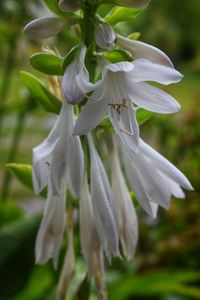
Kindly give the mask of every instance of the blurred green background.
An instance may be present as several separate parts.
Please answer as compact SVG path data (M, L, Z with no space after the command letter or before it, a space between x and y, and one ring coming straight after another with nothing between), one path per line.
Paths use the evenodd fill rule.
M140 225L140 236L135 259L131 262L114 260L112 266L106 265L109 300L141 300L145 299L162 300L175 300L200 299L200 187L199 183L200 167L200 11L200 0L153 0L145 12L132 22L118 26L119 32L126 34L136 31L141 32L141 40L158 47L168 54L178 70L184 74L183 82L164 88L170 93L181 103L182 109L178 114L166 116L157 114L141 127L143 138L158 150L184 172L191 182L196 191L186 193L186 200L172 199L171 207L168 212L161 209L157 220L151 221L138 207L138 217ZM23 28L27 22L37 17L43 16L47 13L36 0L0 0L0 150L0 300L39 300L54 299L57 280L62 263L63 253L61 254L59 270L54 272L50 262L42 267L34 266L34 241L40 219L38 213L43 206L43 200L35 197L33 193L17 182L7 171L5 166L6 162L31 163L32 148L44 139L52 125L55 117L44 112L35 102L24 87L19 74L20 69L30 70L45 80L44 76L32 70L29 64L29 56L36 51L41 50L41 45L28 39L23 33ZM59 37L55 43L61 53L65 53L67 49L73 46L75 37L66 29ZM76 288L75 282L79 280L80 275L84 268L82 260L79 258L71 289ZM80 254L77 235L76 245L78 257ZM89 299L81 296L79 291L76 299ZM81 289L88 285L85 281Z

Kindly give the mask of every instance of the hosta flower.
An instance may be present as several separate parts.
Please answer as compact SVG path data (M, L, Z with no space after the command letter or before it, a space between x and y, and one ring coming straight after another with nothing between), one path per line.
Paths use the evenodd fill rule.
M48 196L46 201L45 208L42 221L37 235L35 248L36 260L36 264L43 264L47 261L52 258L53 260L53 264L56 269L57 266L58 258L61 244L65 227L65 218L66 220L65 209L66 190L65 185L65 177L63 177L60 187L59 195L54 195L51 189L51 184L48 185Z
M115 39L115 34L112 28L112 26L106 23L98 23L95 30L95 36L96 44L101 48L107 49L111 49L114 45Z
M138 226L136 212L132 201L121 169L120 162L116 147L114 147L114 150L110 156L111 172L112 187L114 198L114 205L116 209L116 215L119 233L119 236L122 247L123 253L126 258L130 260L134 255L138 239Z
M139 132L135 116L135 110L132 104L134 104L154 112L167 113L172 113L179 110L180 106L176 100L167 93L144 82L145 81L153 81L167 85L173 82L178 82L183 77L180 73L174 69L166 66L157 64L145 59L138 59L132 62L123 62L106 65L103 70L102 79L95 84L90 83L84 80L82 76L78 75L77 78L77 82L83 93L86 93L93 90L93 92L80 114L75 125L74 134L84 134L98 125L104 115L108 112L115 129L122 137L122 133L133 137L137 143Z
M173 196L179 198L184 198L185 196L182 188L189 190L193 189L187 178L171 163L160 154L151 147L145 143L142 139L140 139L139 148L137 153L131 151L128 147L123 151L124 155L124 161L128 179L132 189L135 193L137 199L142 208L150 215L153 217L156 217L158 204L159 205L165 208L169 208L170 202L170 197Z
M159 49L155 47L137 40L132 40L124 37L120 35L117 35L117 42L119 46L125 50L129 51L132 55L134 59L143 58L151 61L154 63L163 65L174 68L173 64L167 55Z
M36 261L39 263L43 263L53 256L54 264L56 264L64 226L65 196L66 185L69 189L74 197L79 197L81 192L84 168L83 159L83 153L79 137L72 136L73 124L73 106L63 103L61 111L54 126L47 139L42 143L33 149L33 184L34 190L38 195L47 185L48 191L48 197L44 213L43 220L40 227L36 243Z
M101 272L102 274L104 269L103 264L102 249L96 228L95 223L95 219L92 200L86 176L85 176L81 195L80 200L80 232L81 248L82 252L87 264L88 268L88 272L90 277L95 276L95 273L99 270L96 270L97 266L96 265L95 258L98 257L98 261L101 262L100 265Z
M91 195L93 206L94 217L96 228L98 235L100 241L106 255L110 261L112 256L119 256L118 241L118 232L114 210L113 203L113 196L107 176L102 162L93 143L92 139L90 135L88 135L88 140L90 152L91 161L90 178Z
M84 46L81 50L76 56L74 60L72 62L65 70L64 77L63 75L62 82L62 88L66 101L71 104L76 104L82 101L85 95L84 94L81 90L77 84L76 80L76 76L78 75L85 80L89 80L89 74L86 68L84 63L86 51L86 47Z

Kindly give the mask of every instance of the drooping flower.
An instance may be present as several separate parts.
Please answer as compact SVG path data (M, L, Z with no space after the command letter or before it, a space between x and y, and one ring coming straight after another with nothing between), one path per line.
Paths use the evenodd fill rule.
M66 101L71 104L76 104L80 103L83 99L85 95L84 94L81 90L76 81L76 76L79 75L84 81L88 81L89 79L89 74L86 68L84 63L86 52L86 48L84 45L81 50L76 56L74 60L72 62L65 70L62 80L62 88Z
M142 139L140 139L138 151L136 154L135 151L130 151L130 147L124 148L123 153L125 168L127 173L128 179L132 189L135 193L137 199L142 208L151 216L155 218L156 217L158 205L159 205L165 208L169 208L171 195L178 198L184 198L185 196L182 188L189 190L193 189L190 183L186 177L170 162L155 150L144 142Z
M125 50L129 51L132 55L134 59L138 59L143 58L148 60L156 64L159 64L174 68L173 64L169 58L164 52L157 48L151 45L141 42L142 41L133 40L126 38L118 34L116 39L119 46Z
M109 261L111 261L112 256L119 256L118 233L118 229L116 224L116 220L115 213L113 205L113 196L107 176L103 164L97 151L92 140L92 138L88 133L88 141L89 145L91 162L90 171L90 179L91 195L93 206L94 217L96 228L101 245Z
M103 259L102 254L102 249L96 228L95 223L95 219L92 200L86 176L85 176L81 195L80 200L80 232L81 248L82 252L87 264L88 268L88 272L90 277L95 277L95 275L98 270L96 270L95 257L99 257L99 263L101 260L100 267L100 272L103 273L104 269Z
M132 201L121 169L119 156L118 152L115 141L114 149L111 154L110 157L111 173L112 187L114 198L114 204L116 211L116 216L118 227L119 232L119 236L124 256L129 260L133 258L135 251L138 239L138 225L136 212Z
M42 143L33 149L33 185L35 193L38 194L47 186L48 190L48 195L43 218L37 237L36 244L36 263L43 263L52 257L56 266L62 236L64 228L65 200L66 188L67 186L74 197L79 197L82 187L83 174L84 170L83 153L79 137L72 136L73 124L73 106L63 103L61 111L53 128L46 140Z
M96 44L101 48L106 49L110 49L114 46L115 38L115 34L112 28L112 26L106 23L98 23L96 26L95 32L95 36Z
M132 62L123 62L106 65L103 70L102 79L95 84L85 81L82 76L78 75L77 77L77 83L84 94L92 90L93 92L88 101L80 113L74 128L74 134L81 135L96 127L104 115L108 112L111 120L117 133L123 136L133 136L137 145L138 141L139 131L135 115L136 113L133 103L150 111L162 113L173 113L179 110L180 106L175 99L165 92L144 82L145 81L153 81L167 85L171 83L181 81L182 75L173 68L157 64L145 59L138 59Z

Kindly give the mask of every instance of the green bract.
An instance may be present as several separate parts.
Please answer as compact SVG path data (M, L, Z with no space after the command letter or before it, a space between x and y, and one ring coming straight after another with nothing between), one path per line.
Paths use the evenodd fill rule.
M50 75L61 75L63 74L62 67L62 58L58 56L48 53L44 53L40 52L42 53L37 53L31 56L30 61L31 65L37 70L43 73Z
M144 10L143 9L135 8L130 8L116 7L105 17L105 21L110 24L114 26L115 25L118 23L125 21L130 21L134 18L140 13Z

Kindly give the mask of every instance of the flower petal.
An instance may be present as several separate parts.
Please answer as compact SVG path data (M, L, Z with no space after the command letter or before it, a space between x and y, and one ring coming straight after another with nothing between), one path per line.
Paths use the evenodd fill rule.
M174 68L174 67L171 61L167 55L159 49L155 47L145 43L139 41L131 40L120 35L117 35L117 39L119 46L120 46L131 53L135 59L140 58L145 58L157 64L165 65L169 67Z
M108 104L107 101L97 101L89 100L83 108L79 115L74 128L73 135L83 135L85 134L98 125L102 118L105 114L108 108Z
M129 98L137 105L150 111L168 114L177 112L180 108L180 104L171 96L167 93L157 88L152 86L145 83L138 83L132 84L128 83L127 88L127 93L129 94Z
M173 68L165 66L166 65L156 64L146 59L138 59L133 62L134 68L132 72L131 71L131 76L128 74L126 79L131 81L129 82L153 81L158 82L166 85L173 83L178 82L183 78L182 74L181 74Z
M115 218L111 206L112 200L108 198L108 194L111 196L111 191L108 193L107 188L105 184L105 180L102 178L102 174L105 174L105 170L102 170L104 164L99 164L100 158L94 146L92 139L90 135L88 135L88 141L90 150L91 160L91 195L92 197L94 214L96 227L101 243L106 255L110 261L112 256L119 256L118 241L118 236L117 227L115 222Z
M130 62L129 62L123 61L125 62L120 62L106 65L104 68L106 70L113 72L129 72L133 70L134 69L134 65Z
M142 139L140 139L141 147L141 149L143 153L159 170L161 172L175 182L184 188L188 190L193 190L193 188L188 180L182 172L181 172L170 162L159 153L151 147L145 143Z

